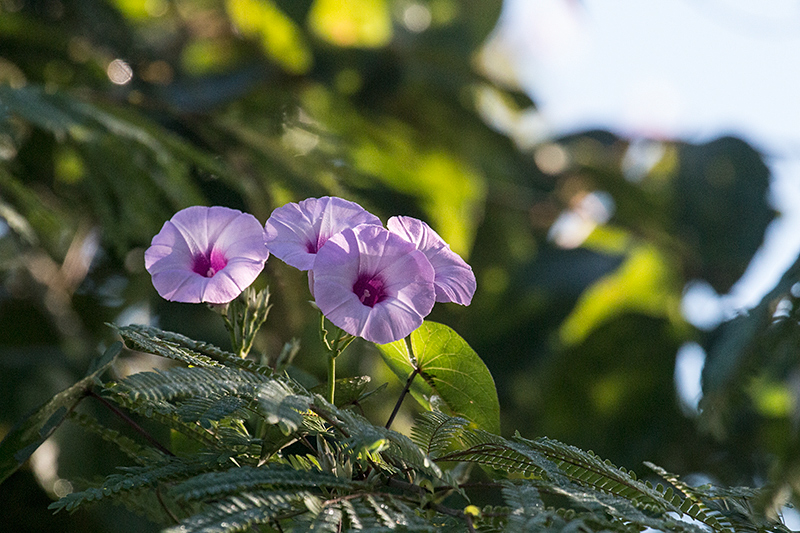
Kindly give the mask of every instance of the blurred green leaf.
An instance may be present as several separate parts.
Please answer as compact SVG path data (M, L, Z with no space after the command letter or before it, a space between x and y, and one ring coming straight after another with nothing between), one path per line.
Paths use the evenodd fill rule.
M445 411L456 416L461 416L469 420L479 428L494 433L500 433L499 403L492 375L475 351L453 330L447 326L426 320L421 326L410 335L413 354L409 352L405 339L378 346L383 359L395 374L405 382L416 368L420 375L414 379L410 390L415 399L426 408Z
M335 45L346 47L379 47L387 45L392 39L392 23L390 10L386 0L315 0L309 14L309 24L312 30L321 38Z
M656 247L644 245L631 249L624 263L614 272L600 279L583 292L574 309L561 325L560 332L561 341L566 346L577 344L583 341L590 332L604 322L614 317L627 312L640 312L656 317L673 318L680 321L679 309L680 305L681 287L667 258Z
M226 6L230 17L232 21L244 35L258 39L261 45L268 56L288 71L294 74L300 74L308 72L313 62L313 56L302 31L272 0L226 0Z

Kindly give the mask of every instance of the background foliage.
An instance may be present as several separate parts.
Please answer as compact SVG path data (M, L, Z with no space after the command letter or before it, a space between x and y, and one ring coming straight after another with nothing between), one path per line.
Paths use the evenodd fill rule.
M224 205L246 210L264 222L272 209L289 201L328 193L352 199L383 218L402 213L427 220L475 268L479 289L471 307L438 306L431 318L456 329L491 369L500 397L503 435L546 436L590 450L646 477L648 460L671 471L728 484L774 483L774 502L781 503L800 488L796 320L798 267L793 267L759 307L709 332L692 328L680 315L680 300L686 283L700 278L723 293L741 276L775 214L765 201L770 177L761 155L741 140L726 137L706 144L623 139L596 130L554 140L531 134L536 105L514 87L488 75L504 60L483 48L501 8L500 2L380 0L1 0L0 5L0 337L0 428L6 430L27 412L85 376L88 363L118 338L105 323L150 323L225 347L229 341L217 318L203 307L168 303L158 298L143 267L143 251L165 220L179 209L193 204ZM89 513L51 517L46 508L51 498L69 490L64 479L105 475L125 459L67 424L46 444L44 452L0 487L13 529L106 530L119 509L96 507ZM315 314L306 301L304 276L272 259L258 283L269 284L276 305L255 349L273 357L295 336L304 348L295 379L312 388L324 374ZM702 413L684 409L676 398L673 376L677 349L690 340L707 348ZM402 386L368 343L355 343L340 362L340 375L370 374L397 392ZM153 360L126 350L111 369L119 377L152 365ZM387 415L393 403L377 401L368 408ZM146 526L133 517L122 525L138 532Z

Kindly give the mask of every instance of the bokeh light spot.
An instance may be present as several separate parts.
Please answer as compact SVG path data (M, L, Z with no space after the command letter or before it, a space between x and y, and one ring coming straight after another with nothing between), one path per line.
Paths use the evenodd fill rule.
M429 28L432 20L432 15L430 10L424 5L415 3L408 6L403 13L403 25L410 31L416 33L420 33Z
M133 77L133 71L129 64L121 59L115 59L110 62L107 68L107 76L112 83L119 85L124 85L130 82Z
M554 175L562 173L566 169L570 162L569 154L563 146L554 143L542 144L534 153L534 160L538 168L544 173L550 175Z

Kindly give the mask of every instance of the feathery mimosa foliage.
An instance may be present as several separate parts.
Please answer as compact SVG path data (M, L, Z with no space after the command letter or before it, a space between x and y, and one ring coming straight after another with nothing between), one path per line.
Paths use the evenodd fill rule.
M430 408L432 404L452 411L447 394L435 403L420 396L421 411L408 435L374 423L357 412L358 400L337 407L283 374L209 345L152 327L130 326L116 328L129 348L172 359L176 364L164 370L138 372L120 380L102 381L100 375L120 352L118 347L107 352L86 379L78 384L82 395L96 395L114 410L123 409L183 435L181 448L160 442L123 414L140 433L135 441L86 414L72 414L68 419L120 449L138 465L124 466L101 482L64 496L49 507L55 511L72 511L102 500L113 500L163 523L168 533L233 532L255 527L265 531L388 531L398 529L416 531L634 531L646 528L685 532L788 531L782 524L752 513L750 502L758 497L758 491L689 486L657 466L650 464L657 486L588 452L548 438L526 439L518 435L508 439L484 429L480 409L475 420ZM10 442L24 444L33 429L49 434L52 423L43 416L53 409L48 403L12 433ZM443 345L434 333L442 326L425 322L426 335L415 338L414 351L429 356ZM457 382L452 386L475 403L485 401L485 390L475 394ZM244 304L237 311L245 322L263 321ZM425 365L423 372L434 374L438 370ZM457 337L454 331L446 329L448 340ZM258 302L249 293L241 301ZM359 380L363 398L366 380Z

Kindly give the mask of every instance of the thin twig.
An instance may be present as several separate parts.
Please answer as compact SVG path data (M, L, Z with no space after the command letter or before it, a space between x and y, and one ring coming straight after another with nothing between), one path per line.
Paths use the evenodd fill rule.
M274 516L270 522L275 524L276 528L282 533L284 531L280 524L280 521L290 519L307 513L309 511L305 508L304 510L291 512L281 515Z
M459 518L465 520L469 531L475 531L472 522L471 517L462 511L455 509L433 502L428 502L426 506L442 514ZM421 496L430 494L427 490L419 486L390 477L386 482L388 486L411 492Z
M467 525L468 531L471 533L475 533L475 529L473 523L472 516L468 514L464 513L463 512L463 517Z
M155 491L158 500L161 506L168 516L173 520L175 524L179 524L181 522L178 518L167 506L162 497L160 486L157 486Z
M341 433L345 438L350 438L349 432L337 421L336 421L326 413L325 413L320 409L315 406L310 406L309 409L331 425L335 429Z
M410 388L414 379L420 372L420 368L415 368L407 380L406 384L389 418L386 423L385 428L389 429L395 418L398 413L404 399L410 390Z
M463 483L458 485L458 489L483 488L502 488L506 486L501 483L491 482L471 482L469 483ZM442 486L434 488L434 492L451 491L455 489L449 486Z
M120 410L106 399L91 390L87 390L86 395L95 398L113 413L119 417L146 439L146 440L160 451L168 456L175 457L175 454L173 453L159 442L143 428L126 414Z

